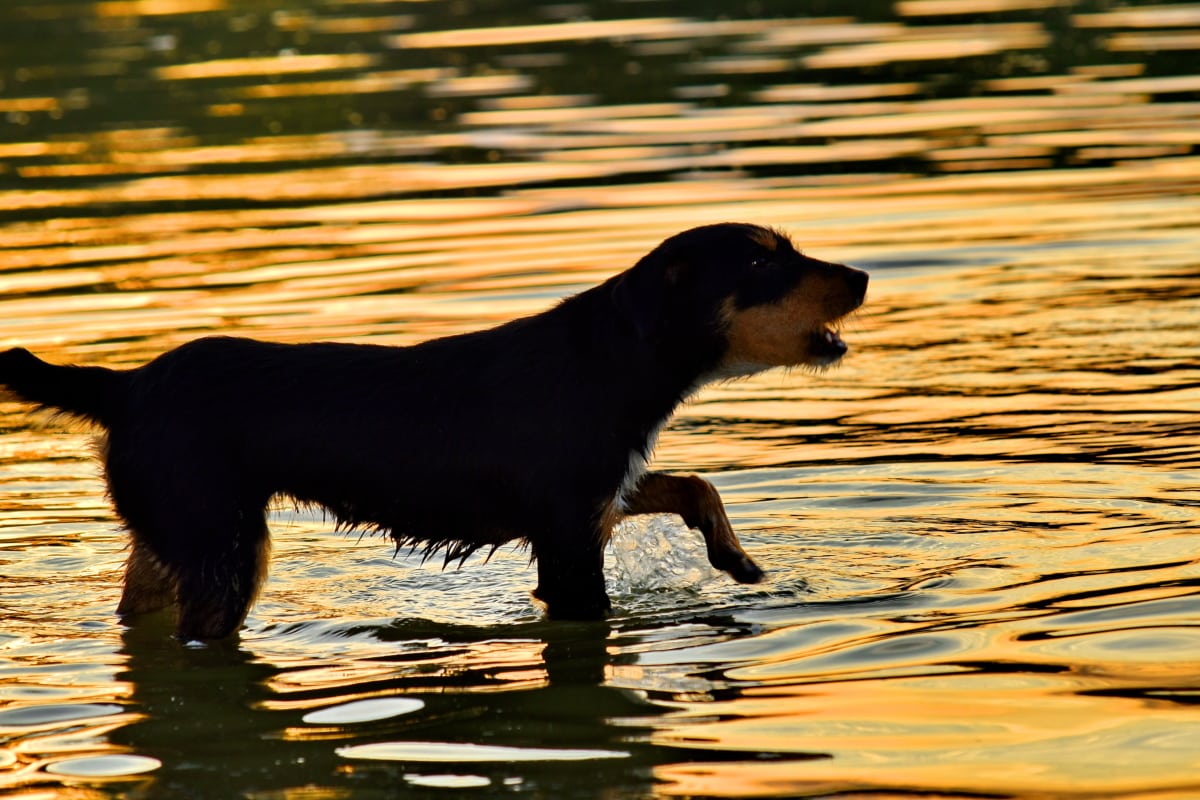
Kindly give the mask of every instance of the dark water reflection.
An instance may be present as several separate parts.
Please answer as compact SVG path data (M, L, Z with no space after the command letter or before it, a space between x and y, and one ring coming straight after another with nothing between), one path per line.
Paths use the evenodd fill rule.
M1200 791L1200 573L1193 534L1200 505L1200 202L1200 8L1187 2L1124 6L1098 0L906 0L902 2L584 3L334 0L9 0L0 12L0 347L27 345L51 358L127 366L211 331L282 340L336 339L401 344L510 319L614 273L674 230L737 218L784 226L809 251L872 271L870 303L845 331L853 351L836 372L767 375L706 390L665 433L655 460L664 469L697 470L718 484L747 546L771 573L763 586L733 586L705 565L702 544L672 519L646 519L619 532L608 559L617 615L603 626L547 624L530 604L527 554L509 551L445 574L288 507L275 512L273 576L236 645L180 648L163 619L125 630L113 619L123 548L82 432L31 423L16 404L0 404L0 787L20 796L330 798L469 794L537 797L816 796L1190 797Z

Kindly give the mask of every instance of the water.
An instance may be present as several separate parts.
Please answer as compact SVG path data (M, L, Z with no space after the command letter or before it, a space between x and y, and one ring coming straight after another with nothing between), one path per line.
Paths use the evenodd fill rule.
M0 346L25 345L50 358L125 367L211 331L288 341L332 339L400 344L481 327L535 310L626 267L666 235L705 222L735 218L786 227L810 253L872 271L870 299L845 334L853 350L836 372L777 372L705 390L661 437L656 466L701 473L719 485L747 548L771 574L766 584L739 587L705 565L701 541L671 517L640 519L619 530L607 562L616 613L605 625L550 624L530 604L528 554L512 549L446 572L284 505L273 514L273 573L237 644L180 647L163 618L126 629L114 617L125 545L106 503L86 433L0 405L0 793L31 797L365 798L402 796L631 797L861 796L1192 797L1200 794L1200 574L1195 536L1200 452L1200 153L1200 6L1182 3L1127 7L1101 2L933 0L848 4L826 2L534 4L347 0L10 0L0 8Z

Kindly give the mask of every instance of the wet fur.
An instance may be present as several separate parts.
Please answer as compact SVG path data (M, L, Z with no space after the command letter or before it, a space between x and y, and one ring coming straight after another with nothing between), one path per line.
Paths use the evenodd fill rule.
M0 381L21 399L90 420L108 432L102 458L113 505L133 537L120 613L130 616L177 604L181 639L217 639L237 631L264 578L269 545L265 511L272 497L284 496L328 510L342 526L380 529L397 542L456 559L515 540L528 542L539 573L535 595L555 618L591 619L610 611L603 578L603 548L614 524L629 514L675 512L704 535L711 562L744 583L761 580L762 572L741 549L714 487L698 478L644 472L658 432L681 401L704 384L777 366L828 366L845 348L825 330L863 302L866 273L802 256L775 230L730 222L694 229L667 239L630 269L545 311L490 329L404 347L328 343L282 344L227 337L197 339L132 370L50 365L21 348L0 354Z

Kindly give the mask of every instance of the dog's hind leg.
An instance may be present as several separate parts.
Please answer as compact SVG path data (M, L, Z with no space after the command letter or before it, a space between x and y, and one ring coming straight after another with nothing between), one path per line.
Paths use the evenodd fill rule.
M151 469L145 461L126 462L110 456L107 471L113 504L136 538L126 571L126 587L118 612L131 614L152 610L174 600L178 606L177 636L184 641L225 638L239 628L264 578L269 544L265 513L267 495L235 488L241 481L220 474L201 458L175 462L191 469ZM112 454L125 454L113 445Z
M179 573L179 624L175 632L184 643L196 639L221 639L238 630L266 577L266 555L269 545L264 514L260 511L257 530L250 522L239 527L234 536L221 537L220 545L206 548L199 563L187 565Z
M700 529L705 542L709 560L713 567L724 571L740 583L758 583L765 575L743 549L730 523L719 494L712 484L696 476L678 476L657 472L644 474L632 496L626 498L624 513L628 515L655 513L677 513L688 527Z
M133 541L126 565L122 597L117 608L117 613L122 616L143 614L159 610L176 602L176 586L174 578L167 572L146 546L139 541L140 534L132 530Z
M245 509L210 516L181 513L163 529L139 527L141 537L127 563L125 588L117 613L134 614L152 611L174 602L178 605L177 637L183 641L219 639L233 634L243 621L265 576L269 542L264 509Z
M176 635L183 641L217 639L231 635L240 627L265 577L269 543L264 507L238 509L233 520L224 514L206 521L203 527L189 526L185 555L171 566L176 577L179 614Z

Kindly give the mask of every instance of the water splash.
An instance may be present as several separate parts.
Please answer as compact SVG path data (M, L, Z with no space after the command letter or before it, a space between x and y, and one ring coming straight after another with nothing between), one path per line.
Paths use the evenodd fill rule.
M619 596L647 591L682 591L697 592L720 579L721 574L708 564L703 540L698 532L689 530L675 515L641 515L621 523L616 529L610 543L607 572L610 592Z

